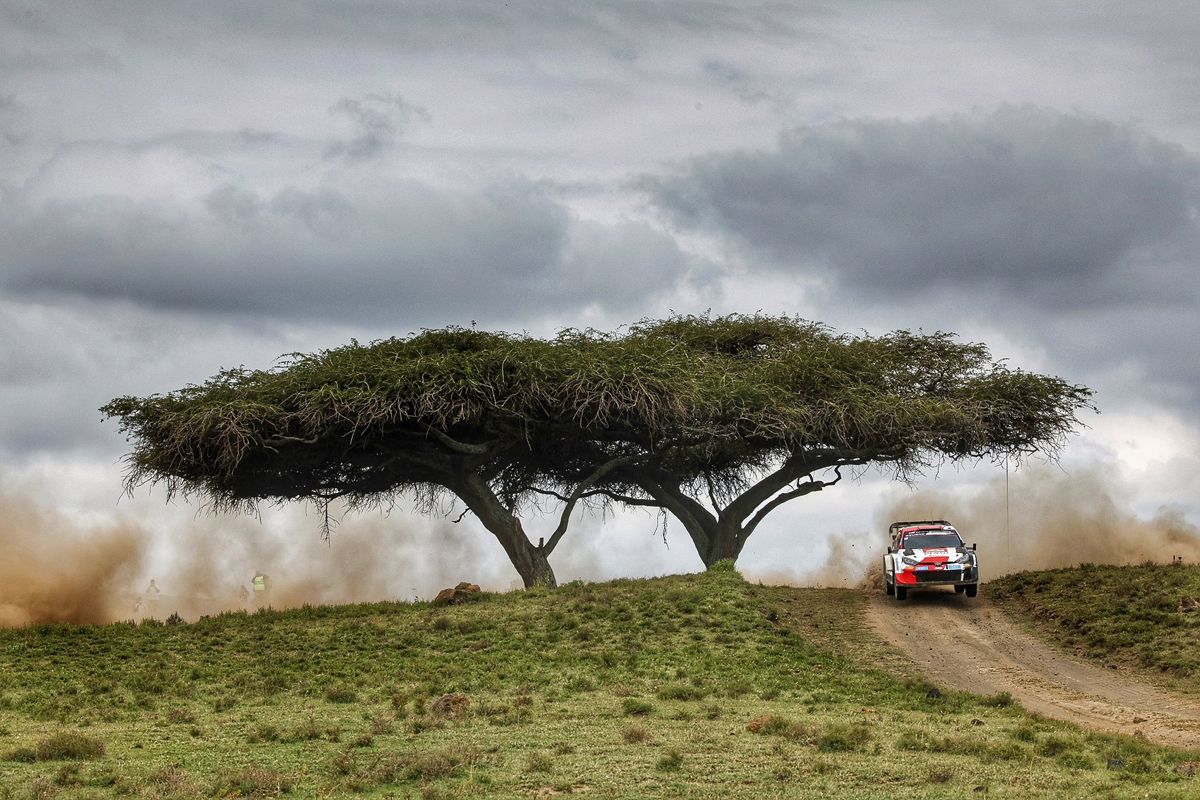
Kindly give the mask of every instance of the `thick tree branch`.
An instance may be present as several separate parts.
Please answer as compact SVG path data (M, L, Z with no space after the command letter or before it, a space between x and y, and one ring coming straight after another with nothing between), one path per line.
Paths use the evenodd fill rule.
M744 543L761 521L773 510L789 501L816 491L820 491L839 482L842 478L839 465L833 468L837 476L833 481L821 481L811 480L801 484L794 489L777 495L759 509L750 520L743 525L739 537L739 541Z
M265 448L275 451L278 447L292 444L311 445L316 444L319 440L319 436L315 435L311 437L299 437L287 435L278 435L272 437L263 439L262 444Z
M464 455L473 455L480 456L489 454L497 442L492 441L478 444L460 442L434 426L426 426L426 432L452 451Z
M633 463L637 460L637 456L623 456L611 460L603 464L577 485L571 496L566 500L566 504L562 512L558 526L541 548L544 554L548 556L552 552L565 533L569 523L569 518L582 494L590 487L618 468Z
M597 489L582 493L578 499L588 499L596 497L602 497L631 506L645 506L661 508L661 504L653 499L638 498L613 492L605 489ZM520 490L555 498L564 502L569 502L569 497L553 490L545 489L539 487L527 486Z
M653 478L647 475L638 476L638 485L656 500L660 506L668 509L684 526L700 554L707 552L714 534L718 518L681 490L678 484L672 485L668 476L664 473L658 472Z

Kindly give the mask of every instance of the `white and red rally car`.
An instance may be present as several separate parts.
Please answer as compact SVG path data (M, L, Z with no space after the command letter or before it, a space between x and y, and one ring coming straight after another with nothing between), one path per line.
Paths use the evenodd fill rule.
M889 529L891 543L884 558L884 580L886 593L904 601L909 590L932 586L953 585L956 592L965 592L967 597L975 597L978 591L979 573L975 545L967 546L954 526L944 520L919 520L893 523Z

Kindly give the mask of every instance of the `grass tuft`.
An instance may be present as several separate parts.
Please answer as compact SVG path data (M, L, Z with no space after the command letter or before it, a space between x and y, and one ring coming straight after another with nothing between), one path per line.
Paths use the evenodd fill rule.
M248 766L238 770L228 771L220 776L213 787L212 794L221 797L271 798L288 793L292 790L295 781L289 776L271 768L260 766Z
M40 740L32 747L20 747L8 753L4 760L15 762L30 763L37 761L72 760L87 760L99 758L105 755L106 747L102 740L79 732L63 731L51 735Z

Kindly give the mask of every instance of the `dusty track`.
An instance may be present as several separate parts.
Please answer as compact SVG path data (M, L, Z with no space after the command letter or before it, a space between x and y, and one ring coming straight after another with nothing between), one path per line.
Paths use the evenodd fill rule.
M868 618L873 629L883 638L913 659L926 674L941 684L981 694L1008 692L1029 710L1097 730L1141 735L1157 743L1200 750L1200 700L1178 696L1066 655L1021 630L985 598L986 586L973 601L945 590L910 595L903 603L880 594L869 603Z

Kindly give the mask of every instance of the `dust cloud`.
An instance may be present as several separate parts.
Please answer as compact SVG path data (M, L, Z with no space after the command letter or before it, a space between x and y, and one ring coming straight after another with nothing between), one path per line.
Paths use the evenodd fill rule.
M1106 564L1170 563L1176 557L1189 564L1200 563L1200 530L1175 509L1163 508L1147 519L1132 511L1133 493L1100 468L1066 471L1052 466L1032 466L1012 472L1007 483L1003 474L980 489L965 491L916 490L887 505L870 532L841 532L827 537L828 555L820 567L804 572L781 570L750 571L746 576L750 580L769 584L797 586L878 588L882 580L882 556L887 545L887 525L896 520L945 519L955 525L968 543L977 543L983 580L1014 572L1072 566L1085 563Z
M748 581L772 585L818 588L844 588L858 586L863 580L864 571L883 553L879 543L887 538L876 533L858 531L831 534L826 541L828 553L821 565L813 569L800 571L784 569L742 570L744 576Z
M39 622L88 623L106 622L120 617L124 601L122 594L142 570L148 539L147 532L138 525L123 520L96 526L78 522L64 515L41 508L27 498L8 493L0 493L0 628Z
M945 518L954 523L968 543L978 542L983 579L1018 571L1064 567L1087 563L1103 564L1170 563L1175 556L1187 563L1200 563L1200 529L1184 519L1180 511L1164 507L1147 520L1131 511L1132 492L1098 468L1065 472L1052 466L1024 468L1011 474L1007 489L1003 475L977 492L961 495L924 489L898 500L878 522L882 531L891 520Z
M444 587L467 579L493 591L513 588L515 575L492 537L468 521L457 525L445 520L414 519L402 513L348 516L327 543L320 535L318 520L297 507L277 510L262 522L247 517L174 514L146 516L123 512L97 524L43 507L19 493L0 490L0 628L43 623L99 623L151 617L163 619L176 612L184 619L239 609L251 611L260 605L282 608L303 605L428 598ZM270 576L270 593L260 600L253 597L251 581L257 571ZM158 591L148 590L151 579Z

